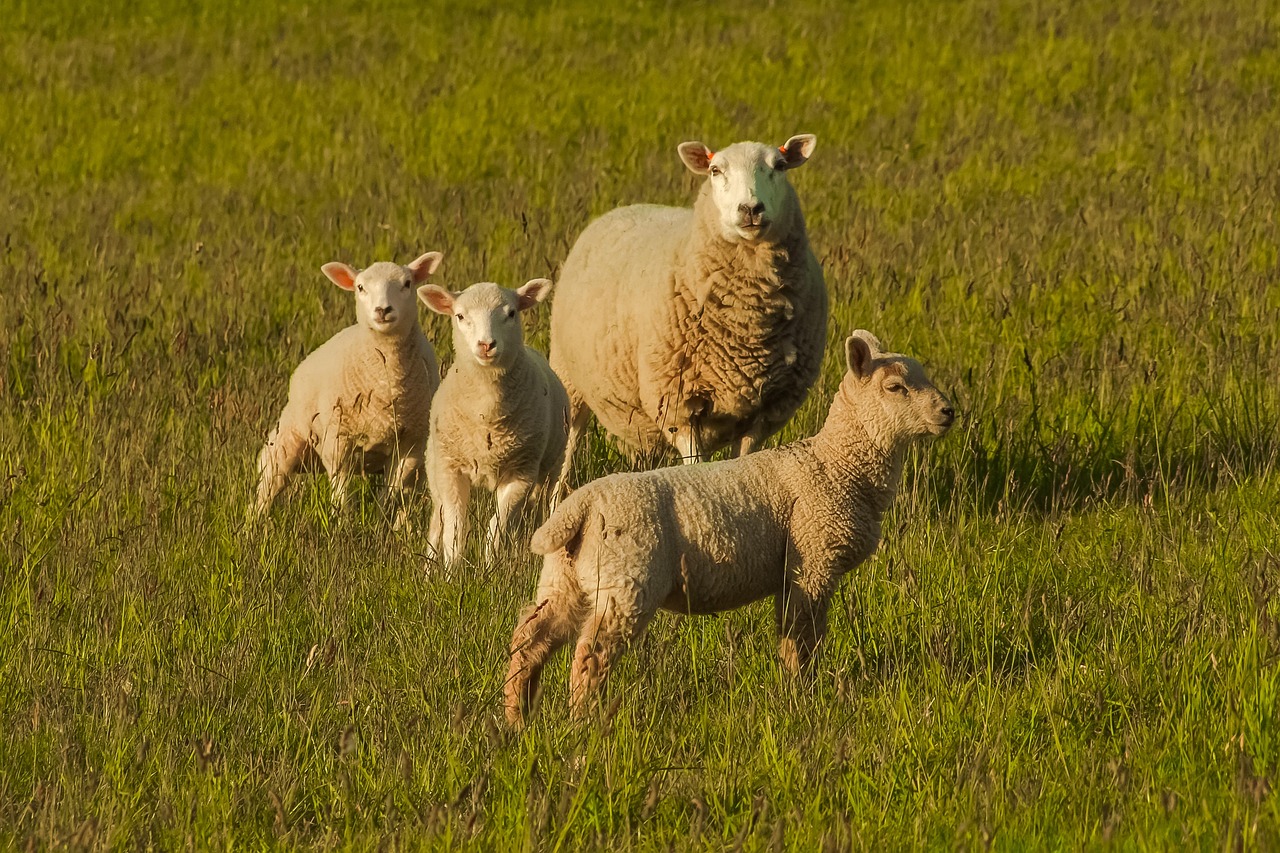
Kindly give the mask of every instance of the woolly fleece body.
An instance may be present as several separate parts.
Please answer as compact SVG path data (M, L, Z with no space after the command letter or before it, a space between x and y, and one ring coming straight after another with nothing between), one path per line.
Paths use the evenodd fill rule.
M356 473L386 472L386 497L388 504L417 479L423 465L429 426L429 408L440 381L437 358L418 321L413 284L430 274L439 263L439 253L428 253L408 267L381 261L358 274L346 267L338 275L356 290L359 322L340 331L306 357L291 376L287 402L258 459L260 478L255 509L259 516L266 513L292 473L319 460L331 479L333 503L338 509L345 503L349 478ZM378 301L388 303L371 309L363 303L376 291L381 291Z
M606 214L585 228L565 262L551 316L551 365L567 386L573 410L569 453L591 413L629 449L647 454L669 444L688 460L707 459L717 450L736 443L735 453L749 452L774 433L793 415L818 377L825 345L827 296L820 266L810 248L799 203L791 184L780 178L779 205L766 237L747 241L726 233L710 179L703 184L693 209L646 205L624 207ZM567 485L567 468L560 485Z
M428 540L446 564L455 562L466 539L466 512L471 488L478 486L497 492L497 508L488 528L487 551L491 557L499 537L508 534L521 519L533 492L551 481L563 462L567 434L569 403L565 389L541 353L524 344L517 313L539 303L550 290L551 281L537 278L516 292L491 283L476 284L461 294L448 294L440 288L422 298L435 310L451 314L459 311L479 322L489 321L484 334L497 356L491 364L479 361L476 327L462 329L455 315L453 321L456 359L442 382L433 405L427 455L428 479L434 503ZM453 296L448 305L432 303L442 294Z
M879 542L881 520L897 489L906 449L917 438L945 433L954 419L954 412L914 360L882 352L870 333L858 331L846 343L850 365L822 430L812 438L734 460L607 476L572 493L533 536L532 550L546 555L535 601L522 615L512 640L505 708L509 722L519 727L537 692L541 669L552 652L577 634L578 644L571 670L571 708L580 717L616 657L639 636L660 608L699 615L737 607L774 595L783 664L796 673L808 664L824 632L827 606L841 577L872 555Z

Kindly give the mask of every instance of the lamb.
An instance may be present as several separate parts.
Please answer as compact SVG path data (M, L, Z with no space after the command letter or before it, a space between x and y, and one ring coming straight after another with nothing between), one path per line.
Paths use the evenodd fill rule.
M436 271L443 255L429 251L405 266L381 261L360 272L338 261L323 265L322 272L337 286L355 294L357 323L340 331L305 358L292 375L287 402L258 459L259 479L254 513L264 517L294 471L318 459L330 478L332 505L338 511L346 504L350 477L358 471L386 473L385 503L392 512L405 487L415 482L423 465L432 399L440 382L437 358L418 321L414 286ZM397 527L406 519L398 513Z
M571 714L580 718L620 653L642 633L659 608L700 615L737 607L773 595L783 664L793 674L807 668L825 632L827 607L841 578L873 554L879 542L881 520L897 489L908 445L922 437L944 435L956 417L951 406L912 358L884 351L872 334L858 329L845 342L847 369L823 428L812 438L733 460L606 476L572 493L533 536L531 550L545 556L535 602L520 615L511 643L504 705L508 723L520 728L538 691L541 671L551 653L578 634L570 678Z
M456 562L465 542L470 489L477 484L496 491L497 508L488 528L486 556L492 558L500 537L509 533L521 518L534 488L547 486L562 464L568 429L568 396L543 355L524 344L519 314L546 299L552 284L548 279L533 279L515 291L490 283L479 283L458 294L432 284L422 289L419 296L434 311L452 317L455 361L442 383L432 410L427 455L428 483L433 503L429 534L430 544L447 565Z
M571 424L565 464L557 484L557 495L567 492L574 449L593 412L602 426L634 454L662 453L670 444L686 462L704 461L728 445L734 457L754 451L793 415L818 377L825 348L827 297L821 268L811 249L798 199L785 174L808 161L817 141L813 135L795 135L780 147L742 141L715 153L698 141L677 146L682 161L693 173L707 176L693 209L648 205L621 207L594 221L584 230L565 261L552 311L550 363L565 384L571 400Z

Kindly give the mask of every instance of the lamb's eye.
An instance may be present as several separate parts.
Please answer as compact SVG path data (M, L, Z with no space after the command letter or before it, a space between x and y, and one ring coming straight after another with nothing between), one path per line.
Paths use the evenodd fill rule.
M362 284L358 284L357 287L358 292L363 293L365 292L365 288Z
M779 173L783 172L786 168L786 161L781 158L774 162L773 167L775 173Z
M893 382L885 385L887 392L907 395L908 390L904 383L897 382Z
M461 313L456 313L455 316L457 320L461 321L464 319L464 315Z
M722 169L718 166L712 165L710 168L710 174L713 176L719 176L723 174Z
M514 318L516 313L514 309L508 308L506 311L506 315L508 319Z

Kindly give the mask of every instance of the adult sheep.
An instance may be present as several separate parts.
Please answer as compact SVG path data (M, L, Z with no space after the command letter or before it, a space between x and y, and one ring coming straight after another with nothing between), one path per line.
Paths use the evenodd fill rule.
M708 176L692 209L645 204L619 208L595 220L582 233L565 262L552 308L550 364L565 384L572 405L567 454L556 492L566 492L574 448L592 415L631 452L648 453L672 446L686 462L702 461L728 445L734 457L754 451L795 413L818 377L825 347L827 299L821 268L810 247L798 198L785 173L807 162L817 141L813 135L801 134L779 147L742 141L715 153L698 141L677 146L682 161L693 173Z

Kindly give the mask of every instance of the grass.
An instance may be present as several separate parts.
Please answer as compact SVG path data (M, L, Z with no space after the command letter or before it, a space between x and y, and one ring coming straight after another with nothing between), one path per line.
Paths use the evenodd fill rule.
M42 2L8 0L0 19L0 277L0 847L97 847L872 848L905 846L1271 848L1280 845L1280 553L1275 545L1280 453L1280 182L1280 12L1248 0L1050 4L970 0L740 6L541 4ZM778 673L768 603L708 619L661 618L611 681L609 711L590 727L567 721L564 658L551 668L540 716L520 738L495 726L508 636L538 568L526 554L447 577L425 571L422 534L393 533L370 500L335 521L321 477L293 485L265 533L244 527L254 457L299 358L351 319L351 304L317 268L443 250L446 284L552 275L590 217L630 201L689 203L695 186L674 155L678 141L782 140L801 130L820 137L814 160L794 175L833 299L832 342L859 325L924 360L964 413L953 435L913 457L879 556L844 582L816 676L796 685ZM823 380L782 438L810 435L822 420L841 367L833 346ZM620 457L597 435L579 466L581 480L620 467ZM439 351L448 357L447 329L423 315ZM531 337L545 346L545 311Z

